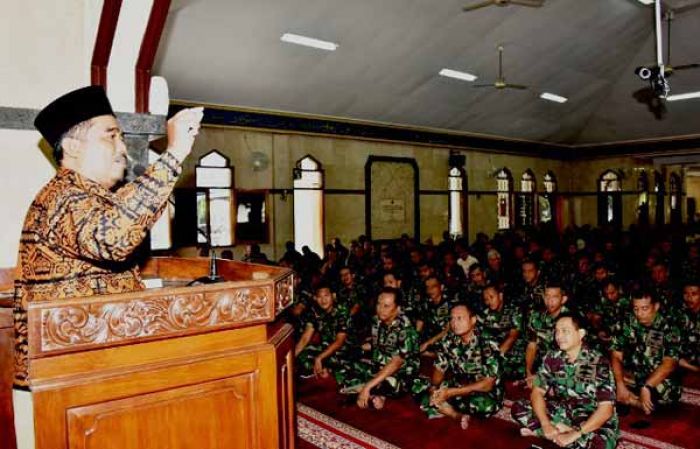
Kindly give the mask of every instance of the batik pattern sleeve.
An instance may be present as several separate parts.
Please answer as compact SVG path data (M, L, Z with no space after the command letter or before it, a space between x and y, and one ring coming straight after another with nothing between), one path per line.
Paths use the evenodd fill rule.
M150 228L160 216L167 203L181 169L178 162L173 156L166 152L160 159L149 167L144 174L115 192L110 192L98 184L82 179L84 191L76 191L76 195L67 195L56 211L66 210L67 214L57 213L48 237L54 245L61 247L65 252L73 256L95 260L114 261L124 261L141 244Z

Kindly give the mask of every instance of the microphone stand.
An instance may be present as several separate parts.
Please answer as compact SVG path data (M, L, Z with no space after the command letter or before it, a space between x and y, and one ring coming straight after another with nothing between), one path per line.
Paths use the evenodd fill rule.
M207 240L206 244L211 252L210 256L209 273L207 276L203 276L196 279L187 284L189 286L195 285L217 283L226 281L225 279L218 274L217 263L216 251L212 248L211 244L211 240L209 234L202 230L198 228L198 232L204 236Z

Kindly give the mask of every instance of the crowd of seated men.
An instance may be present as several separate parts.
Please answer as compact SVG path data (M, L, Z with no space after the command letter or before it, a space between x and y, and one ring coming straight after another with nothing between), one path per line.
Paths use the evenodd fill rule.
M287 313L297 332L297 374L302 377L334 378L341 393L349 395L358 407L382 409L387 399L410 394L429 417L451 417L464 429L472 416L489 417L503 408L504 381L516 381L531 391L530 400L515 403L511 411L523 434L541 436L563 447L615 448L619 432L617 414L636 406L649 416L661 408L671 408L680 400L683 378L700 367L700 252L697 245L666 233L634 232L619 234L585 227L560 234L538 230L499 233L491 239L480 233L473 244L444 235L444 241L419 244L405 236L392 243L375 243L362 236L345 248L338 239L326 246L323 259L305 247L299 254L291 241L279 264L295 268L295 302Z

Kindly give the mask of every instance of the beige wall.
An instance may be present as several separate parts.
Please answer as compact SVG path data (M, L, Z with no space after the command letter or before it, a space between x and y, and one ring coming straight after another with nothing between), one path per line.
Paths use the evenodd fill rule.
M89 83L89 62L102 1L76 0L38 0L30 4L22 0L5 0L0 15L0 60L4 61L0 66L0 107L40 108L50 99L67 91ZM3 218L0 222L0 267L15 266L19 238L25 212L37 191L54 174L54 168L39 147L40 135L34 131L12 130L0 130L0 141L3 149L0 153L0 178L2 182L0 192L1 213Z
M192 154L188 160L179 186L194 187L194 168L198 159L213 149L217 149L228 157L235 168L235 184L237 189L292 189L292 170L296 162L308 153L321 163L325 172L325 188L361 191L337 194L329 193L325 195L325 236L327 240L338 237L346 243L365 232L365 165L370 155L414 158L419 168L420 191L446 191L450 148L424 146L363 140L206 126L198 137ZM560 180L566 180L565 164L559 161L528 157L463 151L467 158L466 168L470 190L495 191L494 173L499 167L508 166L517 182L526 169L533 169L540 189L543 175L548 170L552 170ZM283 252L284 241L293 240L293 208L292 195L272 195L270 212L272 225L271 244L261 246L268 256L278 258ZM420 196L420 213L421 241L430 238L439 241L448 224L448 195L425 194ZM470 195L469 222L470 239L480 230L492 234L496 231L496 211L495 194ZM251 155L254 151L264 153L270 162L265 170L254 172L251 167ZM234 247L234 255L239 258L243 248Z

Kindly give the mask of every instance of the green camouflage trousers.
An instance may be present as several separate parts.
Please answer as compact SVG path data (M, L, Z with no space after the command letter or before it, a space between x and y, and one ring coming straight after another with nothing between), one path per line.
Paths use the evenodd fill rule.
M616 449L619 434L616 416L603 426L594 432L589 433L581 437L566 448L583 449ZM592 412L589 412L574 408L552 401L547 401L547 412L553 424L563 424L571 427L579 426L585 422ZM522 400L514 403L511 412L513 419L522 427L529 429L539 436L544 436L539 421L533 412L531 404L529 400Z
M303 376L308 376L313 374L314 370L314 363L315 359L325 348L319 345L314 345L308 344L297 357L295 369L297 374ZM323 361L323 366L329 370L338 384L344 383L349 371L349 364L346 360L344 353L337 352Z
M465 396L459 396L453 397L447 400L448 404L452 406L457 412L471 416L486 417L490 417L502 408L502 402L488 393L473 393ZM420 394L419 398L420 408L425 411L429 418L441 416L441 414L436 407L430 405L430 400L431 394L428 388L430 382L426 379L422 379L423 383L423 388L416 388ZM438 388L451 388L463 386L453 381L443 381Z
M651 392L652 401L656 404L665 405L676 403L680 400L682 393L682 386L674 377L672 380L673 374L672 376L666 379L655 387ZM642 385L641 385L634 385L630 386L630 390L639 395Z
M525 378L525 344L519 339L507 353L503 357L502 365L503 367L503 378L511 380L519 380Z
M419 380L408 375L402 367L393 375L388 377L379 385L372 390L372 393L389 397L395 397L407 393L414 395L424 387ZM371 362L365 359L360 359L354 361L349 364L349 368L343 373L343 379L337 381L343 390L353 390L371 380L379 370L373 369Z

